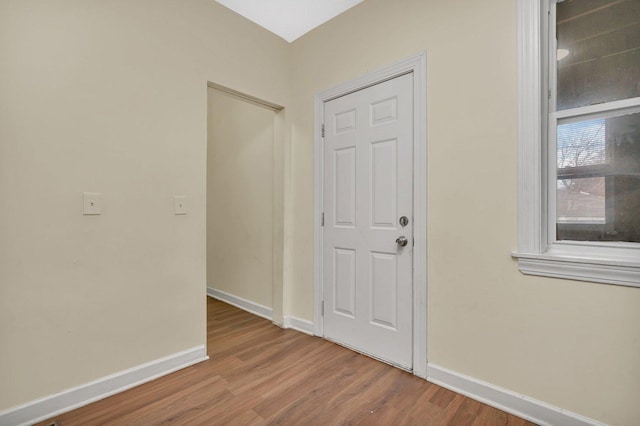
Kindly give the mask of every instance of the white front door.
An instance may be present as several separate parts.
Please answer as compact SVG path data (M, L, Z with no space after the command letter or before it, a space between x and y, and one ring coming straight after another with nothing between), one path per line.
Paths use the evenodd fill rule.
M324 333L326 338L406 369L412 369L412 350L413 172L413 74L409 73L324 103L324 187L323 268ZM406 238L407 246L402 246L402 237Z

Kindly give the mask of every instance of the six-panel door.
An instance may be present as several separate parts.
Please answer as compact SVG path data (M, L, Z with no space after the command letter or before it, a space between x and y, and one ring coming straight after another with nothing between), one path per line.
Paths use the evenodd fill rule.
M325 127L324 150L324 203L325 224L323 230L323 295L325 304L324 335L329 339L407 369L412 369L412 300L413 120L413 74L407 74L325 103L324 120ZM402 235L409 240L404 248L395 241ZM402 216L408 217L408 224L404 227L399 223Z

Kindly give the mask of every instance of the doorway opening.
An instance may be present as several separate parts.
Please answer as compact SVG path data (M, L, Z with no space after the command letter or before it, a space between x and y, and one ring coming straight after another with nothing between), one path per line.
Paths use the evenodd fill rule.
M207 295L282 325L282 314L284 200L284 151L283 132L284 110L282 106L212 83L207 84L207 206L206 210L207 238Z

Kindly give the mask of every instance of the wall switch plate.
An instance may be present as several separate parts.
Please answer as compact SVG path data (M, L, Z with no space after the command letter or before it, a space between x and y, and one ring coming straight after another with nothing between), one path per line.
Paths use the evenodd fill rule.
M186 215L187 213L186 200L186 196L174 196L174 211L175 215Z
M95 193L85 192L83 195L83 215L101 215L101 206L102 202L100 193Z

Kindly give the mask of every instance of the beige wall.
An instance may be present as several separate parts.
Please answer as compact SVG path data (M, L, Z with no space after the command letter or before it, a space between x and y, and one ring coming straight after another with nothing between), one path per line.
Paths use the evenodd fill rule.
M426 49L428 72L428 199L429 361L595 419L614 424L638 424L640 408L636 401L640 388L640 291L632 288L523 276L509 253L517 247L517 80L516 1L508 0L442 2L434 0L368 0L293 43L292 200L294 206L291 279L296 285L289 288L286 309L296 316L312 319L313 259L313 94Z
M0 0L0 411L168 355L205 343L205 216L207 80L285 105L288 100L289 46L284 41L209 0L55 0ZM81 196L84 191L102 192L104 206L102 216L83 217ZM174 217L172 195L187 195L189 215Z
M637 289L522 276L509 254L517 245L517 122L515 1L368 0L290 45L209 0L56 0L0 0L0 333L0 411L205 342L205 291L206 82L211 81L288 107L284 140L274 171L282 174L284 192L273 193L284 210L285 314L312 319L313 95L317 92L426 49L428 53L429 361L572 411L612 424L634 424L640 416L640 363L640 294ZM102 192L105 205L102 217L81 216L81 192ZM188 195L188 216L173 216L171 196Z
M239 98L215 89L208 90L207 209L207 286L270 308L272 307L273 246L274 174L274 126L275 112L271 109Z

